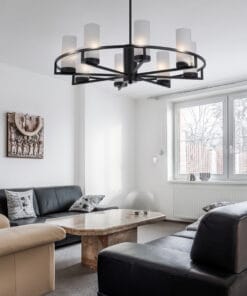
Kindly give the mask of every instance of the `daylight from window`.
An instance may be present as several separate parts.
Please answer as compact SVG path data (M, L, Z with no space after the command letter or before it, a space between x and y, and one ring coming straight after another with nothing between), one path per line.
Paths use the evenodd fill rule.
M223 174L223 102L210 103L212 104L198 105L189 107L181 108L179 114L179 174L202 173L209 173L218 175Z
M235 170L235 174L247 174L247 98L243 98L245 99L235 99L234 102L234 150L233 148L234 156Z

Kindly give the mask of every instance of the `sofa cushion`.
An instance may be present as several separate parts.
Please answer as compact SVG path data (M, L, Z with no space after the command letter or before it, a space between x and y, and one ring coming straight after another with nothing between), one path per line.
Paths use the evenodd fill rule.
M8 215L9 219L14 220L26 218L31 218L36 217L36 214L34 210L33 201L33 190L29 190L24 192L20 192L5 190L6 197L7 199L8 211Z
M7 200L5 192L5 189L1 189L0 192L0 213L5 215L8 216ZM40 214L39 208L36 197L35 190L33 193L33 204L36 215L37 216L41 215ZM22 192L34 189L32 188L17 188L13 189L7 189L7 190L15 192Z
M193 231L186 230L173 234L173 236L181 237L185 238L194 239L196 234L196 231Z
M165 253L167 249L169 249L187 253L190 254L193 242L193 240L188 238L172 236L167 236L169 237L160 238L153 241L147 243L147 245L157 248L157 250L165 249L164 250Z
M17 226L27 225L29 224L44 223L46 220L46 218L42 217L37 217L35 218L30 218L14 220L10 221L10 225L14 227Z
M69 211L85 212L88 213L93 211L104 198L106 196L102 195L84 195L86 196L82 196L77 200L75 201L69 209Z
M47 220L48 219L59 218L72 216L76 215L80 215L80 213L76 212L58 212L60 213L55 213L49 214L45 216Z
M36 194L38 205L39 205L40 213L42 216L58 212L63 212L68 211L68 210L73 203L82 195L81 188L78 186L64 186L62 187L52 187L36 188L34 189Z
M244 202L215 209L205 215L200 224L194 242L191 253L191 257L194 262L217 268L234 273L239 273L246 269L247 269L247 202Z

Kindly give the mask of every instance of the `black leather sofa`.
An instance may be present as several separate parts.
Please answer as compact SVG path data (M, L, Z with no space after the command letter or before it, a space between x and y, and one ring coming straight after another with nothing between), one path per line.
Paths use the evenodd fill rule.
M40 223L44 223L46 219L66 216L77 215L80 213L76 212L70 212L68 211L72 204L83 195L80 186L63 186L61 187L50 187L32 188L10 189L8 190L15 191L25 191L33 188L34 196L34 207L37 217L35 218L20 219L12 221L10 220L11 226L17 226L29 224ZM7 202L4 189L0 189L0 213L8 217ZM65 239L56 243L56 247L58 247L74 243L80 242L81 238L78 236L70 235L68 234ZM97 211L105 210L115 208L117 207L105 208L101 208L99 207L94 210Z
M107 248L100 253L98 259L98 266L99 296L221 296L247 296L247 202L245 202L216 209L206 214L201 221L197 232L193 231L185 231L144 244L124 243Z

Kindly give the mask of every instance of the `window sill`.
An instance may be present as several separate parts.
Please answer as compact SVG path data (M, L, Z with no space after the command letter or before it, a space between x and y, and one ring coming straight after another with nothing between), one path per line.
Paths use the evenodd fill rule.
M168 180L168 183L177 184L184 184L201 185L243 185L247 186L247 181L241 180L220 180L202 181L196 181L178 180Z

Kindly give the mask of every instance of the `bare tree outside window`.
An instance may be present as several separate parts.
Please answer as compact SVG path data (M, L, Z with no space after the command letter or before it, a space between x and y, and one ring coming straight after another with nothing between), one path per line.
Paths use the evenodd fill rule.
M181 108L179 114L179 163L179 174L200 173L205 173L210 172L211 174L222 175L223 173L223 102L217 102L213 103Z
M247 174L247 98L242 98L240 99L235 99L234 102L234 147L233 151L234 155L234 162L235 166L234 170L235 170L234 174Z

